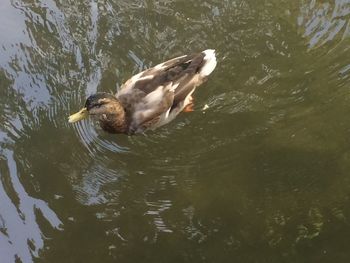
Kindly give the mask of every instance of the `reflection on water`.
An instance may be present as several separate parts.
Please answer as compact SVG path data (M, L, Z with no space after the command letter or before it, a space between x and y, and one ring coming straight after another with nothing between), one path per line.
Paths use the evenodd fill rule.
M350 20L347 18L350 13L350 1L338 0L333 2L323 1L307 1L300 7L300 14L298 18L298 24L304 32L304 36L309 39L309 47L312 48L323 45L327 43L329 44L333 41L336 43L339 41L334 41L337 38L343 40L350 36Z
M346 0L324 1L311 0L289 1L228 0L184 1L109 1L12 0L0 2L0 202L0 262L91 262L213 262L347 262L350 258L347 246L350 230L348 225L350 184L348 173L350 167L349 138L349 96L350 65L348 60L350 2ZM67 124L67 116L81 107L87 95L99 91L113 92L132 74L172 57L206 48L216 48L219 59L218 67L208 83L198 90L195 103L196 111L190 114L185 113L167 126L144 136L127 137L106 134L90 120L73 125Z
M14 262L16 258L24 262L32 262L32 256L39 256L39 250L44 247L44 236L38 224L37 216L42 216L49 222L52 227L59 229L61 222L53 211L47 205L44 201L30 197L19 180L20 175L17 170L16 163L13 157L13 153L9 151L5 151L1 159L0 174L1 178L0 185L0 216L1 222L0 229L1 233L0 238L0 249L1 259L5 262Z

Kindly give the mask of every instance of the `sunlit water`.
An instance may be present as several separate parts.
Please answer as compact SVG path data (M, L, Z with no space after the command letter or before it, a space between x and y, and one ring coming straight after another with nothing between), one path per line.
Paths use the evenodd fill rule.
M349 262L350 169L350 0L262 1L258 0L148 1L5 0L0 3L0 263L26 262ZM216 48L219 64L208 82L197 90L194 113L184 113L164 128L139 136L132 137L106 134L90 120L73 125L67 124L67 116L81 107L87 95L99 91L114 92L127 78L143 69L175 56L206 49Z

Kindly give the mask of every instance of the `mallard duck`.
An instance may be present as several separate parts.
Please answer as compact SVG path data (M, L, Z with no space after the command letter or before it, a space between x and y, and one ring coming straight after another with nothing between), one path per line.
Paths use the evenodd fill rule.
M78 112L68 117L70 124L82 120L90 115L96 116L102 129L110 133L122 133L130 135L143 132L150 129L154 129L170 122L181 112L185 109L191 110L192 100L192 95L197 86L201 85L213 71L217 64L214 50L209 49L199 53L177 57L157 65L142 72L134 76L125 82L115 96L107 93L97 93L88 97L84 107Z

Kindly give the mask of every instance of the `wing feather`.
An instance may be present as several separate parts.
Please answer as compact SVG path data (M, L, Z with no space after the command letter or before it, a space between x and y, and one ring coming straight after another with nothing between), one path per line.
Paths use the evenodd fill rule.
M188 97L192 94L196 87L201 84L216 66L215 54L213 50L208 50L200 53L178 57L159 64L154 67L139 73L131 78L123 84L116 96L120 100L127 110L127 114L131 120L131 130L143 129L147 126L168 117L175 108L178 113L186 102Z

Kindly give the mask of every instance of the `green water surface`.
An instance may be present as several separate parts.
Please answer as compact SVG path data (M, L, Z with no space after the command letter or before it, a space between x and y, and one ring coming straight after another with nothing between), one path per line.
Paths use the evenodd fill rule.
M114 262L127 263L150 262L350 262L350 78L350 0L186 0L135 0L0 0L0 263L27 262ZM153 132L133 137L106 134L90 120L72 125L67 122L67 116L81 107L87 96L97 91L113 92L133 74L172 57L203 50L208 48L217 49L218 65L208 81L196 91L195 112L182 114L170 124Z

